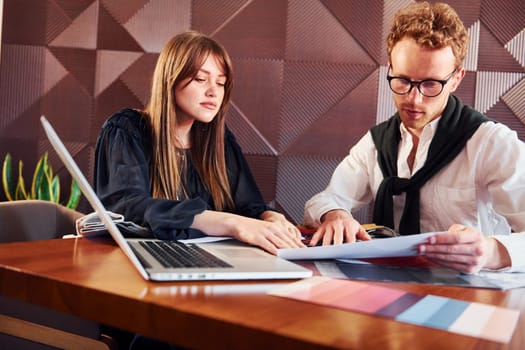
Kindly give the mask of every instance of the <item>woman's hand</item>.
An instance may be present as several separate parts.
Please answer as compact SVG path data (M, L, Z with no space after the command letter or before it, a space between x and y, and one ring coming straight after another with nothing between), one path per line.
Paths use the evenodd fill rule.
M277 254L277 248L292 248L305 247L301 240L301 236L300 231L281 214L276 212L267 211L262 214L260 219L251 218L228 213L212 211L204 211L203 213L196 215L192 227L200 230L209 235L220 236L231 236L241 241L258 246L267 251L273 254Z
M300 246L304 246L302 243L302 236L300 231L296 226L286 219L286 218L283 214L273 211L266 211L261 214L260 218L265 221L267 221L275 223L281 227L283 232L287 234L290 238L293 244L295 245L299 244Z
M302 237L301 233L297 227L289 221L286 218L283 214L273 211L266 211L261 214L260 218L264 221L269 222L274 224L273 230L275 230L273 234L280 238L275 241L280 243L275 245L278 248L290 248L305 247L302 241Z

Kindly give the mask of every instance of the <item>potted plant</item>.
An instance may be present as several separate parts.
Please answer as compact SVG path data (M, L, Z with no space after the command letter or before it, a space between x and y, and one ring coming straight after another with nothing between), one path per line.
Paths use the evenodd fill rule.
M60 204L60 180L58 176L53 174L53 170L51 166L48 162L48 154L46 151L36 165L33 175L30 191L26 190L25 182L22 173L24 161L20 160L18 166L18 177L15 183L12 173L11 164L12 162L11 155L7 153L3 162L2 175L2 182L4 191L7 199L11 201L16 200L20 200L37 199L51 201ZM74 179L72 179L69 198L66 204L61 204L71 209L76 209L80 201L81 193L79 186Z

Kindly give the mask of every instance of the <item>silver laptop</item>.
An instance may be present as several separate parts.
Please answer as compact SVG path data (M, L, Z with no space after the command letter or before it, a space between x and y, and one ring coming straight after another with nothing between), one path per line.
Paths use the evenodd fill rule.
M109 233L139 272L145 279L155 281L206 280L240 280L263 279L292 279L309 277L313 274L310 270L296 264L270 254L260 249L232 239L215 242L188 243L181 241L167 241L155 239L135 239L125 238L108 214L103 205L73 159L49 122L42 115L41 122L50 142L73 177L77 182L83 193L104 224ZM190 255L187 263L191 265L201 252L209 261L206 267L185 266L172 267L177 264L174 256L177 251Z

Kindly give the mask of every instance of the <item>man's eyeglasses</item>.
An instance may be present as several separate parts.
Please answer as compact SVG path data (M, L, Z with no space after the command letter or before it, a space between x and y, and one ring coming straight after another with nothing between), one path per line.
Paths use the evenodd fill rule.
M424 96L429 97L433 97L437 96L442 92L444 87L453 76L457 69L456 67L453 72L451 72L447 78L443 80L427 79L420 81L414 81L401 77L387 75L387 79L389 83L390 89L395 93L401 95L409 94L415 85L419 92Z

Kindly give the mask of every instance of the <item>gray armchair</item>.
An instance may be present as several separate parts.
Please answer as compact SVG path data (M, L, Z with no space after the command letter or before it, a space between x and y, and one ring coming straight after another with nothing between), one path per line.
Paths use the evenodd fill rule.
M66 234L75 233L75 220L84 214L66 207L52 202L40 200L21 200L17 201L0 202L0 243L8 242L37 240L59 238Z
M101 349L107 350L118 348L116 344L111 337L101 334L99 325L94 322L44 308L39 306L0 296L0 344L7 349ZM51 202L38 200L26 200L20 201L0 202L0 243L59 238L66 234L75 233L75 221L84 214Z

